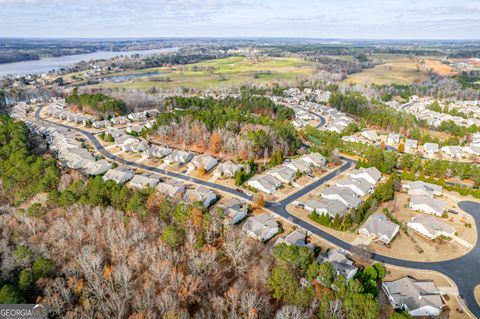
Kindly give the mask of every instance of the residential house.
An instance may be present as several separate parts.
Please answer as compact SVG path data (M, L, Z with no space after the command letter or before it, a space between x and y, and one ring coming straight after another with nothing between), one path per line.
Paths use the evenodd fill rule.
M153 174L136 174L128 183L130 187L139 188L137 189L142 189L146 187L150 187L152 188L156 186L159 183L160 179L157 175Z
M454 158L462 158L463 156L463 151L461 147L457 146L445 146L441 148L441 151L450 156Z
M164 158L165 163L170 164L177 164L181 165L185 164L189 162L193 159L194 155L193 153L178 150L174 150L173 152L168 155Z
M125 116L117 116L119 117L114 117L109 121L111 121L113 125L123 125L128 123L129 121L127 117Z
M419 211L421 212L438 216L442 216L443 212L448 208L446 203L440 200L431 197L427 195L414 195L410 197L409 208L415 211Z
M360 179L360 178L364 179L369 183L374 185L378 184L376 183L381 180L382 176L381 172L376 168L375 167L371 167L369 168L361 168L357 170L353 170L349 175L351 177L356 179Z
M366 143L363 140L354 135L351 135L347 136L343 136L342 139L343 141L355 143Z
M203 186L200 186L195 189L190 189L186 191L183 197L183 201L187 203L202 202L203 206L207 208L211 205L217 200L217 195L215 192L208 188Z
M433 281L429 280L419 280L409 277L403 277L403 278L393 281L382 283L382 287L390 302L393 308L400 311L405 310L412 316L435 317L439 316L442 311L444 304L439 290Z
M425 143L423 146L424 153L425 153L424 155L428 157L433 158L439 150L439 147L437 143Z
M155 157L162 158L172 153L174 151L171 149L166 147L156 146L158 145L154 145L150 147L150 153L152 157Z
M147 119L147 117L145 113L143 112L135 112L137 113L132 113L128 114L127 118L132 121L135 122L139 122L148 120Z
M350 189L345 187L332 186L325 189L321 192L321 197L332 200L336 200L340 201L348 207L351 208L358 208L362 202L360 198Z
M143 125L128 125L126 129L126 132L130 134L140 134L142 131L144 127Z
M219 208L223 210L225 216L225 220L228 224L232 225L237 224L247 217L248 211L247 202L243 200L236 198L230 198L223 203L219 204Z
M234 177L236 173L244 169L243 165L233 163L232 161L225 161L227 162L223 162L218 165L216 170L215 170L214 174L221 176L228 177Z
M470 145L462 148L463 152L469 154L477 156L480 156L480 146Z
M303 155L302 158L305 162L309 163L311 166L316 167L322 167L326 165L326 160L324 156L323 156L319 153L311 153L309 154Z
M387 138L387 144L390 145L395 145L400 143L400 134L390 133Z
M124 135L124 131L121 129L109 127L106 132L106 134L110 135L115 140L120 137Z
M280 232L280 229L277 222L274 217L270 214L265 213L263 214L249 217L243 225L242 230L248 235L258 240L267 241L273 237Z
M366 179L362 178L354 178L350 177L336 182L336 186L343 188L344 187L351 189L353 192L359 196L364 196L372 192L374 188L374 184L369 183Z
M127 168L113 168L109 170L108 170L102 178L106 181L111 180L116 182L120 184L123 184L127 182L135 176L134 172L133 172Z
M105 160L100 160L96 161L90 160L92 161L87 161L84 166L83 169L84 174L94 176L103 174L112 168L112 164Z
M267 175L259 176L255 176L251 178L247 181L247 185L248 185L260 191L264 192L268 194L272 194L277 188L281 186L282 182L271 174L265 174Z
M379 139L379 137L375 131L363 131L361 134L363 137L372 142L377 142Z
M212 156L203 154L204 155L200 155L194 156L189 164L193 167L197 169L201 168L205 169L206 172L208 172L214 167L218 164L218 160Z
M418 141L413 139L406 139L404 146L405 146L405 152L407 153L411 153L418 148Z
M365 223L359 228L359 233L373 240L379 240L386 244L389 244L398 232L400 226L392 222L382 213L376 213L369 216Z
M289 168L291 170L295 173L298 171L298 172L303 173L307 173L311 171L311 169L312 163L307 161L303 158L299 158L285 163L285 167Z
M437 185L420 181L407 181L407 182L403 184L403 188L408 191L408 195L412 196L415 195L427 195L431 197L437 196L441 196L443 190L442 186Z
M186 189L184 184L180 181L173 179L171 179L164 182L160 182L156 187L157 191L162 194L170 197L178 199L179 197L183 197L183 195Z
M354 266L352 260L348 259L344 250L340 249L331 249L325 254L320 254L317 258L318 263L330 262L334 268L337 275L341 275L345 277L347 281L354 277L358 270L358 267Z
M274 246L276 246L283 243L287 245L287 246L294 245L298 246L299 247L306 247L311 250L315 250L315 246L311 243L307 243L307 232L304 230L296 229L288 234L287 236L278 238L276 242L275 241Z
M320 215L329 214L332 219L337 215L341 216L349 209L342 201L336 200L331 200L323 198L319 200L308 200L304 203L304 208L312 213L314 210Z
M410 222L406 225L418 233L432 240L440 236L452 238L455 234L455 228L443 222L432 216L428 216L418 215L420 216L413 217Z
M268 171L270 172L268 173L275 177L281 181L285 183L289 183L293 182L296 176L296 170L294 170L286 166L282 166L284 167L274 168Z

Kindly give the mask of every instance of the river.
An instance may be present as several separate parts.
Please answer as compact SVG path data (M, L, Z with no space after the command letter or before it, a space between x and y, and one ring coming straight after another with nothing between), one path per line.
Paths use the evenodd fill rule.
M178 50L178 48L164 48L160 49L116 52L110 51L99 51L91 53L64 56L48 58L42 58L38 60L32 60L0 64L0 77L9 74L19 75L47 73L52 70L56 70L66 66L72 65L78 62L91 60L106 59L122 55L131 55L135 54L144 55L173 52Z

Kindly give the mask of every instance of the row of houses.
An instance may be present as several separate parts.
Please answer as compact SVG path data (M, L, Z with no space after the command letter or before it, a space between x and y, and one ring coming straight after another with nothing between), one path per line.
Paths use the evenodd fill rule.
M338 181L333 185L322 190L320 199L312 199L308 200L303 203L305 209L311 212L314 211L321 215L328 214L331 218L335 218L336 215L342 216L351 208L357 208L362 204L361 196L365 196L373 191L376 185L381 180L382 176L379 170L373 167L371 168L361 168L357 170L353 170L348 176L348 178Z
M74 133L63 128L59 128L26 121L26 125L32 132L45 138L49 147L52 152L65 166L82 172L83 174L93 176L103 174L112 168L112 164L104 159L98 160L84 147L82 142L77 139Z
M47 114L53 118L87 126L87 122L95 128L108 128L114 125L122 125L129 124L133 122L144 122L149 119L158 117L161 113L155 109L146 110L141 112L130 113L129 115L113 117L108 120L99 120L94 116L85 114L78 112L72 112L64 109L64 105L56 103L54 104L50 104L47 108ZM150 122L149 125L152 126L154 122Z
M259 176L255 176L248 180L247 185L265 193L271 194L276 190L284 183L291 183L296 179L297 173L310 173L313 168L317 168L325 166L326 160L320 153L312 153L293 160L287 160L281 165L266 171L265 175Z
M430 97L424 97L412 96L409 102L404 104L400 104L396 101L387 102L387 106L388 105L397 109L402 110L414 115L419 119L425 120L430 126L437 127L443 122L449 121L453 121L456 125L465 127L469 127L473 125L480 126L480 119L477 117L471 117L465 118L458 116L454 116L447 113L437 112L429 109L430 105L436 101ZM469 111L463 114L470 116L471 112ZM449 109L454 107L453 103Z

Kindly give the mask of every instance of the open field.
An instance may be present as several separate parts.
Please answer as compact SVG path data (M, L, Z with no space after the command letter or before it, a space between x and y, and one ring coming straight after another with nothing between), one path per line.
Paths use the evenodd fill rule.
M114 75L137 74L155 72L165 72L165 74L133 79L129 81L119 83L105 82L97 85L103 87L114 87L145 90L153 87L162 88L175 88L179 87L196 88L223 87L241 85L247 83L266 83L282 81L292 81L312 75L315 69L314 64L310 62L305 62L295 58L267 58L254 62L244 57L231 57L201 62L182 66L170 67L153 68L130 72L113 74Z
M423 61L423 67L426 71L431 70L436 73L443 76L452 76L458 74L458 72L451 66L441 62L441 61L433 59L427 59Z
M364 70L360 73L353 74L347 77L344 81L347 83L354 83L362 85L373 84L389 84L393 83L398 84L410 84L424 79L425 73L421 71L419 66L415 60L403 55L383 55L373 57L384 61L384 64L378 65L373 68Z

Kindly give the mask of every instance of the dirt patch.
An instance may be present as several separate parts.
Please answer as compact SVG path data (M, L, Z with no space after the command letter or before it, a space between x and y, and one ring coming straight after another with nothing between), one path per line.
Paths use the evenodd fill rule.
M433 71L433 72L443 76L452 76L458 74L458 73L452 66L445 64L439 60L427 59L423 60L423 64L422 67L427 71Z

